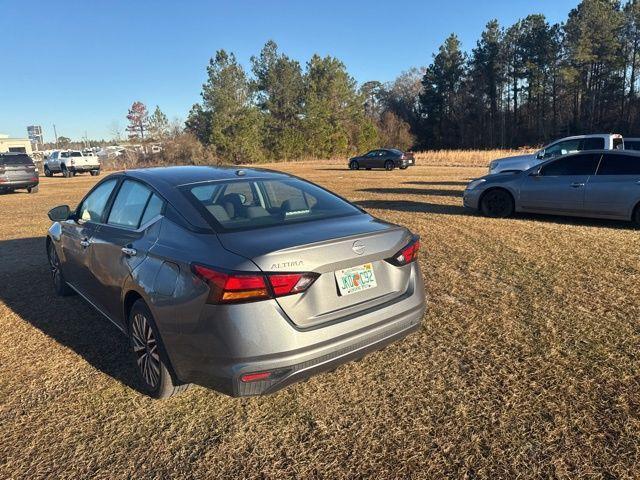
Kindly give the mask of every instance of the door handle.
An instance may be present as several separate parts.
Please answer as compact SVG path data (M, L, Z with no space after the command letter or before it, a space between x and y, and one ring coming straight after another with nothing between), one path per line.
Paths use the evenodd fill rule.
M128 247L122 247L121 250L124 255L129 256L133 256L137 255L137 251L135 249Z
M85 238L80 241L80 245L85 248L90 246L90 241L86 238Z
M581 183L577 182L576 183L572 183L571 186L573 188L580 188L585 186L585 183Z

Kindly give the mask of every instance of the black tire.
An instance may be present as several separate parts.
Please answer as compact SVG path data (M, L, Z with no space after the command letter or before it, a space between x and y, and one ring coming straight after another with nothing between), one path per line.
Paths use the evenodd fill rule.
M408 168L407 166L400 166L399 168L402 170L404 170Z
M636 228L640 228L640 204L638 204L635 208L632 217L632 221Z
M140 381L146 394L155 399L162 399L171 397L184 391L191 385L187 384L176 384L170 372L170 365L152 314L145 302L139 298L133 305L129 313L129 334L130 346Z
M366 170L369 171L371 170L371 167L367 167Z
M37 185L32 187L27 188L27 191L29 194L36 193L39 191L39 186Z
M62 175L66 178L70 178L72 175L70 169L69 171L65 165L62 165L61 168Z
M497 189L490 190L483 195L480 201L480 209L483 215L493 218L505 218L511 216L514 212L514 201L512 195L504 189L499 188Z
M47 241L47 252L54 289L57 296L69 296L74 294L74 291L66 282L60 268L60 261L53 241Z
M359 170L360 166L359 167L359 162L355 160L352 160L349 164L349 168L352 170Z
M91 170L90 173L91 176L98 176L100 174L100 170Z
M395 167L395 165L393 161L389 160L387 160L384 165L384 168L388 171L392 171Z
M44 175L47 177L52 177L53 174L46 164L44 167Z

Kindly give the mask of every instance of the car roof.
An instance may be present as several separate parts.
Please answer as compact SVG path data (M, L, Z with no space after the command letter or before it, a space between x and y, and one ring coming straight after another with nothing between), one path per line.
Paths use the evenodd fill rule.
M173 166L169 167L156 167L152 168L128 170L124 172L125 175L140 179L154 186L161 184L174 187L198 183L225 180L259 178L266 178L271 179L292 177L290 175L283 173L266 169L255 168L229 167L205 166Z

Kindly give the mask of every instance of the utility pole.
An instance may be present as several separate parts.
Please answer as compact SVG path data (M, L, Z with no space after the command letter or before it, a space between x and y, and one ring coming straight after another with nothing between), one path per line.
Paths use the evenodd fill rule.
M58 148L58 138L55 124L53 124L54 133L56 149Z

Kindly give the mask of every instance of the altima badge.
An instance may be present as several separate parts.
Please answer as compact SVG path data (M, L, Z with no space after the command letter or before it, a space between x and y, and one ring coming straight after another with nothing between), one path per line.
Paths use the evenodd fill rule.
M352 246L352 250L358 255L362 255L365 251L366 248L364 244L360 241L355 241Z

